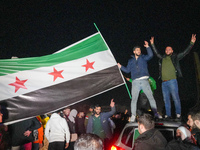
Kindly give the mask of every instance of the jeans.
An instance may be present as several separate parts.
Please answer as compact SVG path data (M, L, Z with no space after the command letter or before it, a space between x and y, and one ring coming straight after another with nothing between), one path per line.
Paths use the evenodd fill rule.
M165 105L166 113L167 116L171 116L171 106L170 95L172 95L172 98L174 102L176 111L176 114L181 114L181 106L178 90L178 84L176 79L173 79L168 81L162 82L162 91Z
M148 79L142 79L140 80L133 80L132 83L132 96L131 107L131 111L132 115L135 115L136 116L137 103L140 90L143 90L148 99L151 106L151 108L156 116L158 115L157 112L157 108L155 100L153 96L153 94L150 86L149 83Z

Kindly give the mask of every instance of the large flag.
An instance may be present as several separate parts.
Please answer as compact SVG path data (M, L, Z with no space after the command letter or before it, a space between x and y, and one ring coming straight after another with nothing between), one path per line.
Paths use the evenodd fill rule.
M0 60L0 105L5 106L8 112L8 117L4 120L7 125L21 120L43 114L77 103L114 88L124 84L124 81L118 68L115 60L108 46L100 33L98 32L53 54L39 57L8 59L4 59Z

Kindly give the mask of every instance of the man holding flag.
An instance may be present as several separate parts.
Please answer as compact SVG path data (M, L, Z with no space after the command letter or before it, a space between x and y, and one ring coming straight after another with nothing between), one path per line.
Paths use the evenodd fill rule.
M132 92L131 111L132 115L130 120L134 122L136 117L136 109L138 97L140 90L143 90L149 101L152 109L154 113L156 118L158 118L157 108L155 100L153 96L151 88L149 84L148 77L149 79L149 74L147 66L147 62L153 57L153 53L147 41L144 41L144 47L146 47L147 51L147 55L145 55L141 54L141 48L138 46L134 47L133 50L134 55L132 57L128 62L128 63L127 67L122 66L119 62L118 65L118 66L123 72L130 73L131 71L132 86Z

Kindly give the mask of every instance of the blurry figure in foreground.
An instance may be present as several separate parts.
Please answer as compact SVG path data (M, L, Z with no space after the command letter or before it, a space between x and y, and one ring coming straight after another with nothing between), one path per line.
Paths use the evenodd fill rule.
M191 137L191 133L186 127L182 126L178 128L176 132L176 139L173 140L168 143L166 147L166 150L200 150L197 146L194 145L192 140Z
M103 140L102 142L101 138L94 134L86 133L88 134L83 134L80 136L79 137L75 143L74 146L74 150L103 150Z

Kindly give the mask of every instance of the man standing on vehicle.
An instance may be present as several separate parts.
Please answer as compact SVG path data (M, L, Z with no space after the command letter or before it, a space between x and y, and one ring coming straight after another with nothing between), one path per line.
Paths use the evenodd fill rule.
M176 111L176 119L180 120L181 118L181 104L179 96L178 89L177 76L182 77L182 73L180 67L179 61L185 56L189 53L194 44L196 40L196 34L192 34L192 36L191 41L189 45L183 52L176 54L173 53L173 51L172 47L168 46L166 47L165 51L165 55L163 55L163 56L159 54L154 44L154 37L151 37L151 45L155 53L160 60L159 63L159 68L160 74L162 81L162 90L165 106L166 114L165 118L167 119L171 119L171 105L170 96L171 94L175 105Z
M136 140L135 141L134 148L132 149L137 150L164 150L166 145L167 145L167 142L165 138L160 131L154 128L155 127L155 123L152 116L149 114L145 113L138 117L138 130L140 134Z
M137 104L139 93L142 89L143 90L149 101L152 109L155 115L155 117L158 117L157 110L156 102L153 96L153 95L148 79L149 79L149 75L147 62L153 57L153 53L147 41L144 41L144 47L146 47L147 53L147 55L145 55L141 54L141 48L138 46L134 47L133 50L134 55L128 62L128 63L127 67L122 66L119 62L118 65L118 66L123 72L128 73L132 72L131 73L132 85L132 89L131 94L132 92L131 111L132 115L130 120L133 122L135 121L136 114Z

